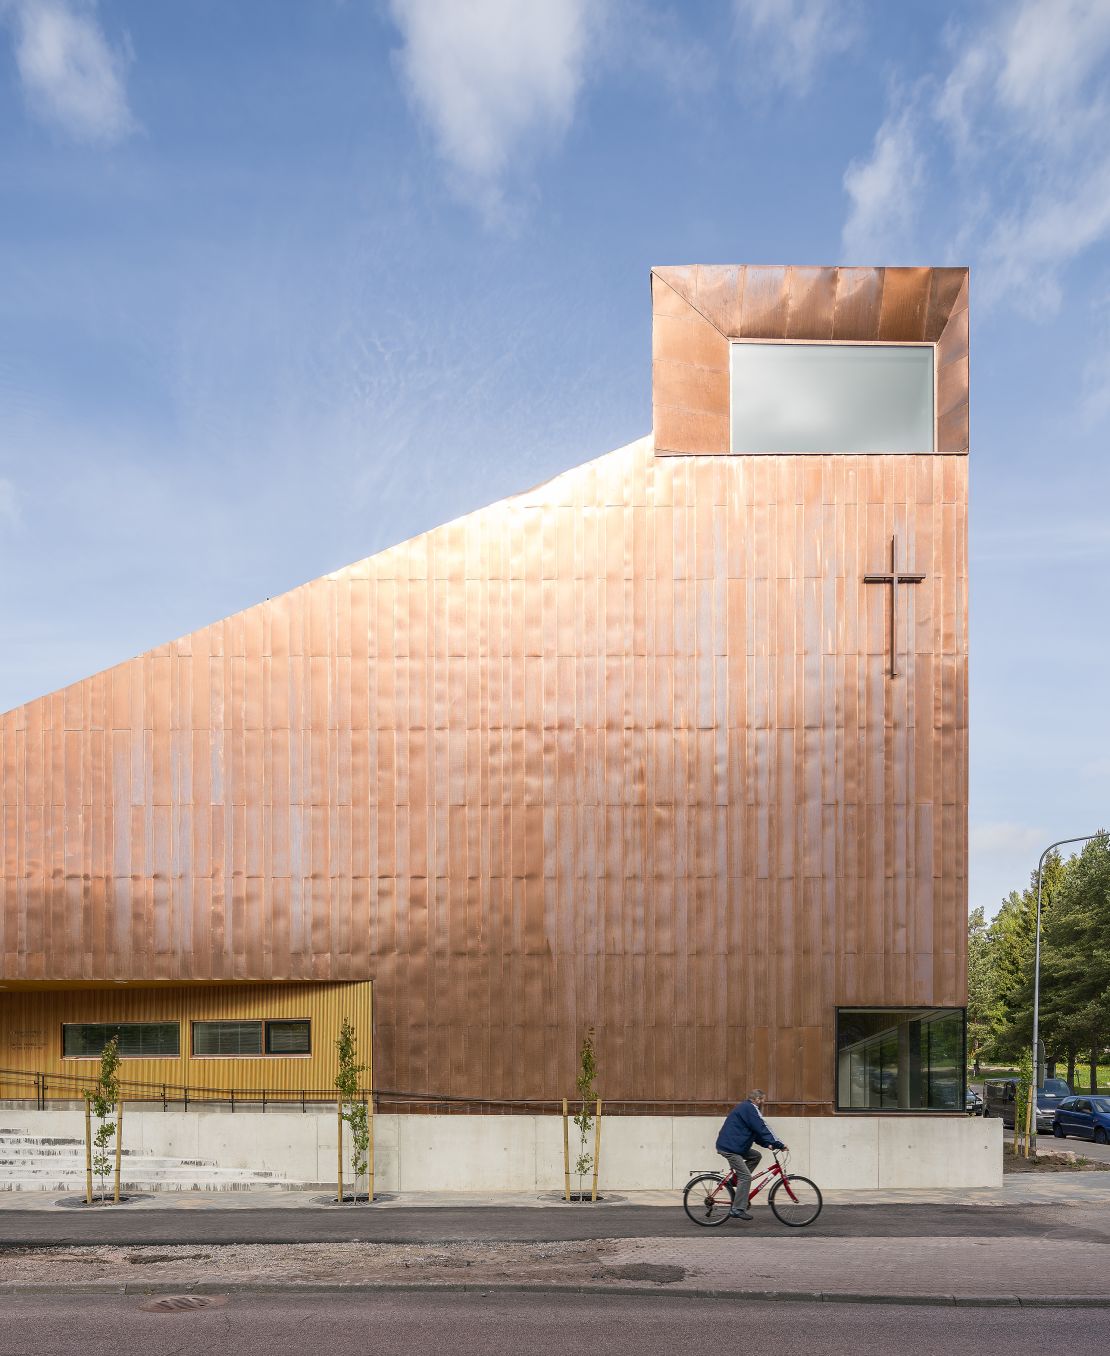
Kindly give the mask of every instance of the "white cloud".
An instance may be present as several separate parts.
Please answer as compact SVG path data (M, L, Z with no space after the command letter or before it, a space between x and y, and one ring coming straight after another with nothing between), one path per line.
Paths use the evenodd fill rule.
M986 232L980 260L979 295L985 303L1004 298L1030 312L1055 310L1060 300L1059 272L1078 256L1110 235L1110 163L1105 134L1108 112L1107 55L1110 50L1110 7L1105 0L1023 0L996 9L994 18L973 33L955 35L961 52L942 84L934 107L937 123L980 182L993 181L995 201L987 217L996 223ZM1001 207L1002 194L1015 205L1005 212Z
M1059 273L1071 260L1110 235L1110 155L1101 164L1077 166L1073 174L1059 175L1056 183L1033 193L1016 213L1002 218L985 244L983 261L988 270L983 293L987 301L1007 293L1020 307L1032 311L1057 309L1060 300Z
M0 16L7 19L14 32L16 62L27 104L38 119L55 126L77 140L97 144L111 144L123 139L136 126L127 102L124 75L131 53L111 46L97 21L92 4L76 0L0 0Z
M841 0L733 0L740 31L767 53L767 61L763 68L773 80L795 91L804 91L809 87L819 61L847 49L857 36L855 5ZM760 63L750 62L745 78L753 78L761 68Z
M591 34L601 6L582 0L545 0L538 5L509 0L390 0L391 11L404 40L398 59L412 101L433 132L441 153L454 172L460 189L493 217L502 209L504 179L521 168L540 145L559 141L569 127L584 79Z
M975 853L1001 854L1016 857L1022 860L1031 852L1044 847L1044 831L1036 827L1005 821L973 825L969 830L969 849Z
M1082 96L1087 77L1101 69L1110 46L1110 7L1105 0L1029 0L1004 19L1000 45L1002 60L995 83L1000 102L1026 117L1030 130L1045 140L1072 139L1097 111ZM1101 107L1101 97L1094 102Z
M996 18L970 37L958 34L960 54L944 82L936 101L936 116L948 126L962 151L973 151L988 136L994 110L1008 116L1011 132L1037 143L1063 145L1074 143L1103 123L1106 99L1096 85L1110 47L1110 6L1103 0L1023 0L1020 4L999 7ZM1091 77L1095 77L1096 90L1090 88Z
M924 157L918 145L913 112L907 108L887 119L878 130L869 160L851 162L844 176L844 183L851 205L843 233L844 257L852 263L894 262L909 255L912 250L912 229L917 216L917 200L924 178Z
M918 84L913 119L895 109L879 130L872 160L850 166L844 182L850 200L844 241L896 241L909 220L899 197L898 175L909 189L925 148L937 167L951 151L952 191L914 219L931 222L948 258L954 243L977 270L976 293L981 305L1002 300L1033 313L1052 312L1060 303L1062 273L1073 260L1110 238L1110 147L1105 136L1110 114L1110 4L1105 0L1004 0L978 10L985 18L949 30L946 68ZM960 205L958 219L944 219L947 202Z
M1025 889L1039 855L1051 837L1045 831L1036 827L1007 821L972 824L969 829L969 901L972 906L983 905L988 918L993 916L1010 891Z

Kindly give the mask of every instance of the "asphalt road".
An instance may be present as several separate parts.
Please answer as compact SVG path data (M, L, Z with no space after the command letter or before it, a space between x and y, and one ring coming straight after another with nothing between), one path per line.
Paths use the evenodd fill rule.
M677 1356L728 1348L773 1353L803 1350L807 1356L857 1356L862 1346L875 1353L897 1352L899 1356L950 1356L987 1351L1062 1351L1074 1356L1106 1352L1105 1311L1077 1309L987 1309L881 1305L737 1302L655 1296L635 1297L411 1294L230 1297L224 1307L169 1313L145 1313L137 1296L7 1297L0 1332L0 1356L150 1356L151 1352L213 1356L367 1356L509 1356L548 1350L567 1356Z
M305 1210L274 1209L187 1211L144 1206L119 1212L66 1210L0 1211L0 1247L96 1244L187 1244L361 1242L423 1243L445 1241L566 1241L597 1238L714 1237L718 1232L694 1226L679 1207L604 1207L593 1210L451 1207L376 1211L371 1207L320 1208ZM960 1236L969 1237L1025 1236L1068 1239L1110 1245L1110 1211L1103 1205L1070 1204L1058 1206L850 1205L827 1206L815 1224L799 1230L786 1229L763 1207L750 1224L728 1223L725 1229L744 1229L746 1234L795 1238Z

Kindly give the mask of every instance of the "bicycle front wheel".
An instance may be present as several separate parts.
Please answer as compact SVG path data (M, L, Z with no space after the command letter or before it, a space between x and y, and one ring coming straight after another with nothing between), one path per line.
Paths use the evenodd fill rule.
M692 1179L685 1188L683 1201L685 1211L691 1220L698 1225L712 1227L721 1225L728 1219L734 1196L734 1189L721 1175L706 1173Z
M776 1182L769 1195L769 1204L775 1216L781 1223L793 1227L801 1227L812 1223L821 1212L823 1201L820 1190L810 1179L796 1175L790 1175Z

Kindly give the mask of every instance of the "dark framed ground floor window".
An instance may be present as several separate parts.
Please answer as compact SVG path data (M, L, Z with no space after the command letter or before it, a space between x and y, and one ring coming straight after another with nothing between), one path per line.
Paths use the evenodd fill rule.
M311 1052L311 1023L308 1019L286 1020L240 1020L192 1021L192 1054L199 1057L223 1057L307 1055Z
M844 1111L963 1111L965 1095L966 1012L961 1008L868 1008L837 1008L837 1109Z
M267 1021L265 1025L265 1043L266 1053L270 1055L306 1055L311 1053L311 1025L309 1020L277 1020Z
M177 1058L180 1054L180 1026L178 1022L139 1022L135 1023L64 1023L62 1027L63 1058L98 1058L113 1037L117 1037L119 1054L123 1058Z

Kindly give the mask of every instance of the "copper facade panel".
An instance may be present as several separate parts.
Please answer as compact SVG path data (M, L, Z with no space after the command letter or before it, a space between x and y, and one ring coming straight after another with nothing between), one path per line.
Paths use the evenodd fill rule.
M749 1081L767 1085L776 1104L826 1110L831 1102L833 1012L837 1003L958 1004L965 1000L966 808L966 460L961 457L657 458L647 439L506 501L0 719L3 974L8 979L375 979L378 1084L459 1095L561 1097L572 1085L580 1029L596 1025L608 1098L724 1101ZM903 673L889 679L884 591L863 585L864 571L882 567L893 531L924 580L898 600Z

